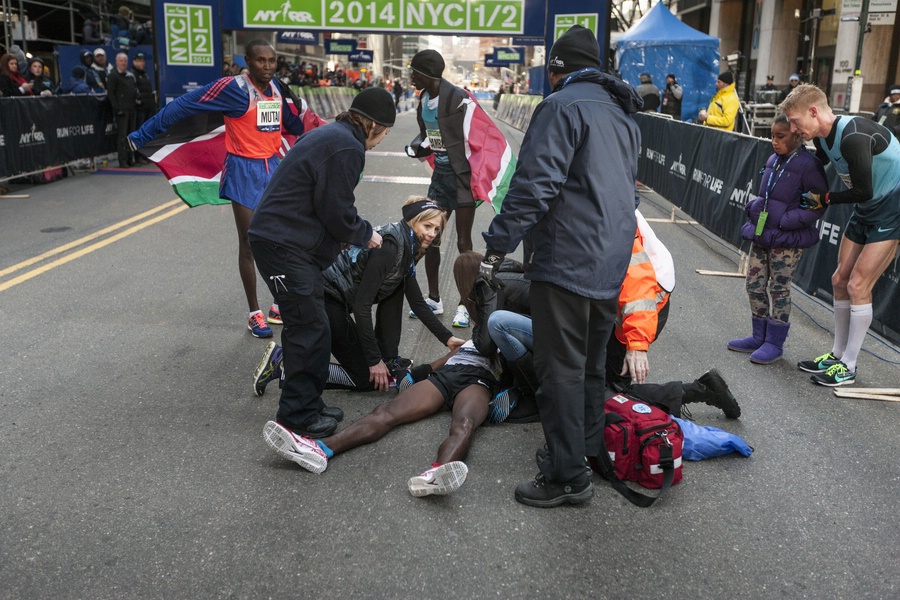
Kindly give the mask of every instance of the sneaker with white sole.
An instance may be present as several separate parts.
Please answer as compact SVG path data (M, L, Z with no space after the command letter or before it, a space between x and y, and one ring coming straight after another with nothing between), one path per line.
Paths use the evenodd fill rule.
M468 469L462 461L454 461L430 469L417 476L410 478L408 482L409 491L413 496L420 497L428 495L446 495L460 488L467 479Z
M830 352L829 352L811 360L801 361L797 363L798 369L810 373L824 373L833 365L840 361Z
M469 313L464 305L458 305L452 324L453 328L465 328L469 327L470 321Z
M273 333L261 311L257 311L249 316L248 323L248 329L254 337L261 338L268 338L273 337Z
M830 387L836 387L855 383L857 371L850 371L848 367L842 362L839 361L833 364L823 373L811 375L810 380L819 385Z
M429 297L425 297L425 301L435 315L442 315L444 311L442 301L440 300L436 302ZM411 310L408 312L409 318L417 318L414 312Z
M260 396L264 395L267 384L273 380L282 378L282 359L283 351L274 341L270 341L254 373L253 385L255 395Z
M268 421L264 428L264 440L271 449L282 457L295 463L313 473L320 474L326 470L328 461L327 456L314 440L303 436L299 436L283 426L273 421Z

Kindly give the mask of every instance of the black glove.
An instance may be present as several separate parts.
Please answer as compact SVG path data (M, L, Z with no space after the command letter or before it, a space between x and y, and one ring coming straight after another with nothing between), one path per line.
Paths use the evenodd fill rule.
M502 286L501 282L495 278L495 274L501 262L503 261L505 254L499 253L492 250L488 249L480 265L479 271L492 288L496 288Z
M811 190L803 194L800 206L802 209L815 210L822 208L826 205L826 200L827 192L815 190Z

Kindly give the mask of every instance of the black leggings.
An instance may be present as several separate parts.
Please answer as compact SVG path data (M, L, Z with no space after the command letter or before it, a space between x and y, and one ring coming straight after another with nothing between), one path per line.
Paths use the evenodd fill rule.
M369 364L361 347L354 320L348 308L343 304L326 297L325 310L329 320L331 331L331 353L342 368L346 377L334 377L330 375L326 388L350 389L360 391L368 391L374 389L369 379ZM374 330L382 359L389 359L399 356L399 346L402 323L403 299L403 286L378 304L375 311L376 316Z

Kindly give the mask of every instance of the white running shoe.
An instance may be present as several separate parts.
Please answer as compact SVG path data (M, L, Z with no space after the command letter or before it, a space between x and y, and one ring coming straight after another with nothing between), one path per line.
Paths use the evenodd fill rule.
M469 313L464 305L458 305L452 324L453 328L464 328L469 327L470 321Z
M296 434L274 421L268 421L264 428L264 440L271 449L284 458L296 463L308 471L319 474L326 470L328 459L324 452L314 440Z
M462 461L453 461L430 469L417 476L410 478L408 482L409 491L413 496L420 497L428 495L446 495L460 488L467 479L468 469Z
M426 296L425 301L435 315L442 315L444 312L442 300L435 302L431 298ZM409 318L417 318L414 312L411 310L408 312Z

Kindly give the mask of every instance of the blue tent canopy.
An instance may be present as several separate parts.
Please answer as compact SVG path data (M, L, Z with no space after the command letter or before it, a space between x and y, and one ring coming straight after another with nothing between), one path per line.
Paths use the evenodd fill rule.
M682 120L692 120L702 108L706 108L715 92L715 81L719 73L719 39L695 30L675 17L663 3L659 2L636 24L617 40L616 50L618 69L623 79L636 87L639 83L639 73L647 71L652 75L654 83L662 90L665 86L666 75L672 73L684 90L682 102Z

